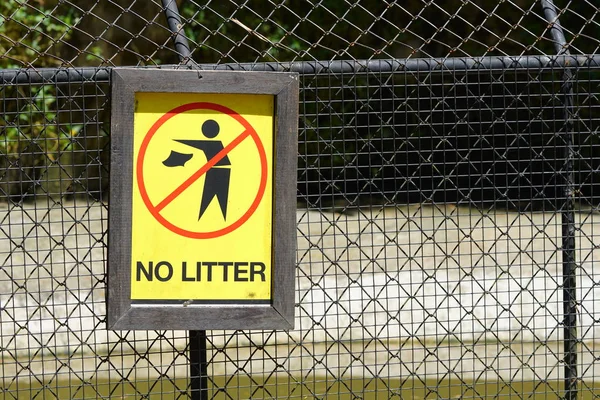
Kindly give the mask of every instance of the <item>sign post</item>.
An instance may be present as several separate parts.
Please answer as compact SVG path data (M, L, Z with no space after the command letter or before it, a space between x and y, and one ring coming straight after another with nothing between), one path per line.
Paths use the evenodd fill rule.
M294 321L294 299L296 176L298 102L298 75L290 73L273 73L132 69L112 69L111 152L108 276L108 328L121 330L178 329L197 331L208 329L292 329Z
M191 398L194 400L208 400L208 374L207 345L206 343L207 339L205 330L191 330L189 333L189 342L190 376L190 386Z

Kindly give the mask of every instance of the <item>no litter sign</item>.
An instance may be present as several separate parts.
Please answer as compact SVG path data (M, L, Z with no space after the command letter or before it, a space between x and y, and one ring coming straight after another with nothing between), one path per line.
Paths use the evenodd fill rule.
M111 182L109 243L109 326L121 329L189 329L269 327L290 327L293 322L293 278L295 254L295 175L297 107L297 76L289 74L138 70L120 69L113 72ZM233 312L235 322L225 316ZM261 322L253 318L262 314Z
M249 95L207 94L137 93L136 98L137 109L134 115L134 170L133 205L134 240L132 244L132 300L139 302L162 300L211 302L233 298L251 302L271 302L272 161L267 159L266 153L272 154L274 105L272 96ZM258 247L254 238L258 236L264 240Z

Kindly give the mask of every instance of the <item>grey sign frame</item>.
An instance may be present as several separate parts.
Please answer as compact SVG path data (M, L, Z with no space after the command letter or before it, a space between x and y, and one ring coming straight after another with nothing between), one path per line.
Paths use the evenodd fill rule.
M139 330L162 329L191 330L218 329L294 329L296 237L296 200L297 136L299 97L299 79L297 73L155 69L113 68L111 74L111 140L107 302L107 328L115 330ZM271 299L269 304L230 300L208 304L164 301L139 304L131 301L131 260L134 153L133 141L135 94L141 92L178 93L251 94L274 95L274 103L273 196Z

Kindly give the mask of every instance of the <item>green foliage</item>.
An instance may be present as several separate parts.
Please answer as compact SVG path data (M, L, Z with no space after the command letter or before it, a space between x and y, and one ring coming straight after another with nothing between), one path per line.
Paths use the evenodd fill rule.
M533 12L527 11L533 6L529 0L515 0L511 2L501 2L449 0L442 2L428 2L413 0L391 3L372 0L349 2L334 0L323 0L311 6L307 1L284 1L279 4L258 0L250 0L243 2L211 2L208 7L198 0L181 2L180 10L183 17L186 35L195 43L195 60L200 63L294 61L389 58L540 54L552 54L551 42L542 39L547 25L540 16L543 9L539 6L533 7ZM571 14L563 16L569 24Z
M18 166L17 173L24 173L33 178L36 174L29 171L38 166L47 166L55 162L70 145L72 136L82 127L76 126L60 125L57 116L59 106L56 87L51 85L4 85L0 89L3 99L3 113L0 117L0 152L4 166ZM61 65L60 48L71 35L78 18L73 8L63 8L59 14L56 8L51 12L44 9L43 4L13 0L8 0L0 3L0 69L6 69L28 67L56 67ZM8 176L9 181L16 178Z
M42 2L31 2L15 0L6 0L0 3L0 60L0 69L32 66L41 67L60 66L63 62L60 57L61 48L73 33L73 26L78 22L78 15L73 7L61 7L50 10L45 9Z
M30 96L23 96L23 89L18 87L6 87L2 90L17 94L16 98L5 100L5 105L18 111L5 114L0 120L2 121L0 141L0 153L4 154L11 158L17 158L24 152L36 154L36 164L43 163L45 157L52 162L56 160L62 151L68 150L72 137L80 130L82 126L63 126L59 127L57 121L57 99L55 93L55 87L48 85L29 87Z

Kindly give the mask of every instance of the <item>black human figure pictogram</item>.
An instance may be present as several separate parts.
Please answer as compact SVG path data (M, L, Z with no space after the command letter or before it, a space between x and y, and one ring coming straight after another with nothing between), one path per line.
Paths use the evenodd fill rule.
M224 219L226 219L228 197L231 169L231 164L227 154L206 172L199 214L199 221L214 197L217 198ZM175 139L175 141L194 148L203 151L208 161L225 148L220 140L179 140ZM172 150L169 156L163 163L167 167L185 166L183 165L192 158L193 154L180 153ZM220 128L218 123L213 120L207 120L202 125L201 130L203 135L209 139L213 139L219 134Z

